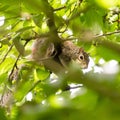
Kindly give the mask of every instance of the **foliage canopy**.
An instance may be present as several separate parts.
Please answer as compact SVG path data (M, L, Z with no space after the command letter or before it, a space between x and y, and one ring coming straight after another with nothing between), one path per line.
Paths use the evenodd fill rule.
M0 93L1 97L0 118L2 120L44 120L75 120L79 119L84 120L119 120L120 118L120 63L119 65L120 57L120 4L119 0L100 0L42 0L0 0ZM83 47L90 55L91 61L87 72L86 72L75 65L70 66L67 74L62 73L61 71L56 75L52 73L47 69L32 62L28 59L31 52L31 46L35 39L41 36L46 36L49 35L54 43L59 44L61 39L73 41L76 44ZM69 90L65 89L67 83L71 86ZM60 69L56 68L57 72Z

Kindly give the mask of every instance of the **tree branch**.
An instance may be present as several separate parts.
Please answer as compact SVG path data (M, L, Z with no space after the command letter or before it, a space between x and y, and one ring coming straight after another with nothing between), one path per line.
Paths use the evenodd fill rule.
M112 100L119 102L120 100L120 95L119 91L120 89L116 87L116 83L114 82L114 78L110 77L112 76L108 74L104 74L90 73L92 72L85 74L83 74L81 70L77 68L76 69L70 68L67 74L61 75L64 76L61 80L71 82L82 84L95 91L99 94L106 97L110 98ZM113 82L108 82L112 80L113 80Z
M95 38L106 36L114 34L120 33L120 30L117 31L105 33L98 35L92 37Z

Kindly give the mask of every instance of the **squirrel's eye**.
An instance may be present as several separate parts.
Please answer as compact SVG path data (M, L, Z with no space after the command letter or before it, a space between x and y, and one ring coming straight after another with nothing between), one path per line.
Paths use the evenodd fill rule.
M83 57L82 55L78 57L82 60L84 59L84 56Z

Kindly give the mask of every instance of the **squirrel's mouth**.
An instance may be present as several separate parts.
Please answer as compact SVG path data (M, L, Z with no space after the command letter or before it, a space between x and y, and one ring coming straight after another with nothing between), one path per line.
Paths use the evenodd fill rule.
M83 69L87 69L88 67L89 66L85 63L86 64L83 63L80 67Z
M87 69L88 67L88 63L83 61L81 61L77 59L74 61L74 63L79 65L81 69Z

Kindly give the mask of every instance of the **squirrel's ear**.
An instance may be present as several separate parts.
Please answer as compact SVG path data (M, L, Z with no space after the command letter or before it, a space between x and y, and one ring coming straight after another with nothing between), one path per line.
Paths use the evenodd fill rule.
M87 53L88 56L90 56L90 53Z
M48 47L46 52L46 56L49 57L56 55L56 52L55 47L53 43L50 43Z
M83 52L84 50L85 49L81 48L80 47L79 52Z

